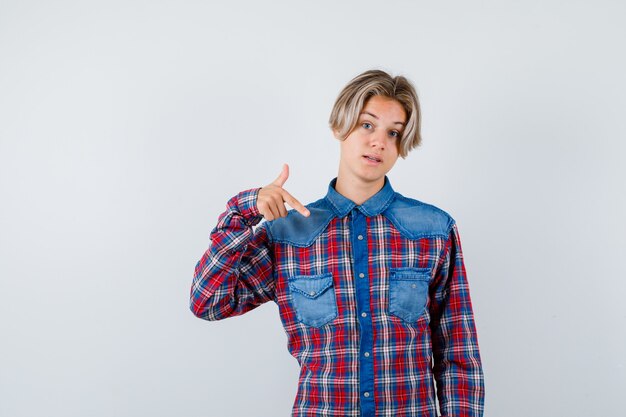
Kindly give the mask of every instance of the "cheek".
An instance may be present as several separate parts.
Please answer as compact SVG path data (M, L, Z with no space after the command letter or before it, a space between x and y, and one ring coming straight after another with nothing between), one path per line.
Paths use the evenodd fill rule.
M400 142L397 140L393 140L395 141L389 144L389 149L393 155L391 156L396 157L399 155L400 147Z
M389 161L389 165L390 167L394 165L397 160L399 156L399 152L396 150L397 151L392 153L394 154L390 155Z
M353 159L360 158L361 154L358 146L355 146L354 139L353 137L351 141L345 140L340 143L340 156L346 158Z

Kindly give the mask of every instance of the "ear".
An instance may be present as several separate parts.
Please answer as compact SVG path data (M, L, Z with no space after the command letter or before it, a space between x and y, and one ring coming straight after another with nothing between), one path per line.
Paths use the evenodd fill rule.
M345 139L341 137L340 138L339 131L336 129L332 129L333 134L334 136L337 140L342 141Z

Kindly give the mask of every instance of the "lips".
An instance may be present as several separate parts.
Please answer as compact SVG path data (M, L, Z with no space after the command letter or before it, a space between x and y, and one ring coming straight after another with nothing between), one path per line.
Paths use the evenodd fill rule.
M369 161L377 163L381 163L382 162L382 158L379 156L372 154L367 154L362 156Z

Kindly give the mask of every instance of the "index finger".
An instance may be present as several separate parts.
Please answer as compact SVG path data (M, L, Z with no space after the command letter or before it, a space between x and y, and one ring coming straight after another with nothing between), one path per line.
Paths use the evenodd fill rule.
M283 196L283 200L305 217L307 217L310 215L310 211L294 197L288 192L284 189L280 189Z

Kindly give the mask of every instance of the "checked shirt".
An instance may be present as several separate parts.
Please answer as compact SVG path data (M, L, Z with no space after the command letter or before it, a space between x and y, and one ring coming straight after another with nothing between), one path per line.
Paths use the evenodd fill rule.
M210 236L210 246L196 265L190 296L190 308L195 315L205 320L218 320L243 314L268 301L276 302L288 340L288 350L302 368L291 416L392 417L437 417L436 401L444 417L477 417L483 415L484 380L472 307L458 230L453 217L437 207L403 196L392 189L386 176L383 188L360 206L335 191L336 178L330 182L326 196L306 206L311 214L307 218L291 209L286 217L265 222L255 206L259 188L242 191L229 200Z

